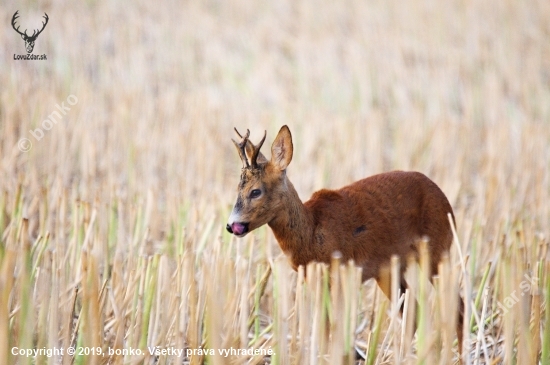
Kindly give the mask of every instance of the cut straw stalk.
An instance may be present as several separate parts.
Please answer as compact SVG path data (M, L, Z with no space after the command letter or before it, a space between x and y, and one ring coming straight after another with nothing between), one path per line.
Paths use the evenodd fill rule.
M283 258L275 262L275 269L273 274L274 282L274 307L275 311L274 324L275 332L274 334L276 339L274 361L277 364L290 364L289 349L288 342L287 342L289 331L288 325L289 309L289 291L291 287L289 284L288 271L288 266Z
M434 334L430 329L432 325L430 304L428 287L430 280L430 259L427 240L423 238L419 243L419 247L421 275L419 279L418 312L417 346L418 356L421 364L432 364L433 362L431 345L434 340Z
M550 273L550 261L547 260L545 266L546 268L544 277L545 289L545 323L543 335L542 348L541 363L544 365L550 365Z
M438 282L439 306L440 321L442 337L442 347L440 360L440 364L447 364L452 362L453 339L455 338L457 318L457 302L454 298L458 298L457 275L456 270L452 270L450 264L448 255L444 255L438 266L439 279Z
M395 255L391 259L391 314L392 318L390 331L392 338L394 361L396 365L402 363L400 351L401 344L400 341L401 340L400 331L396 318L399 314L401 305L401 295L400 291L401 283L401 278L399 257Z
M376 360L378 351L379 339L383 330L383 321L386 315L387 305L388 301L384 299L378 301L379 302L373 331L369 340L369 345L367 354L366 365L374 365Z
M16 264L17 256L17 252L7 248L3 253L0 263L0 332L0 361L6 364L13 363L11 351L12 346L15 342L13 336L15 332L10 324L9 317L9 310L10 294L12 291L14 283L14 278L13 274Z
M23 218L20 223L18 233L18 240L20 244L19 251L19 293L18 297L20 306L19 315L16 323L14 327L14 333L18 335L18 347L25 349L33 348L32 339L33 335L33 331L28 329L34 328L34 306L31 277L32 277L32 263L31 248L28 233L28 219ZM32 359L29 357L20 356L18 359L21 365L30 364Z
M330 353L330 363L336 365L342 364L345 349L344 330L343 326L346 321L342 300L343 296L340 279L340 266L342 258L342 254L339 252L334 252L332 255L330 267L330 309L331 313L330 332L330 345L329 349Z
M51 287L52 275L51 271L52 263L52 257L51 252L47 251L44 257L44 263L40 271L40 275L38 279L38 286L37 290L40 302L39 303L39 308L37 328L37 348L55 348L56 346L52 347L48 346L48 317L51 292ZM37 365L47 364L48 360L47 354L37 356L36 361Z

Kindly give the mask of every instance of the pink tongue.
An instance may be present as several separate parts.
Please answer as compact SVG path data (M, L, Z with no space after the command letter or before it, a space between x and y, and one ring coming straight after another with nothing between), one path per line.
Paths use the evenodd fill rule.
M245 226L243 224L237 223L233 223L231 227L233 232L235 235L239 235L243 234L245 230Z

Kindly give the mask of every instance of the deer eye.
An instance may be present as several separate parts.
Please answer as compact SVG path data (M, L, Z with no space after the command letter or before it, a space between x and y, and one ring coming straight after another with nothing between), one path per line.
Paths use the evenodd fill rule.
M251 197L249 198L256 198L260 196L261 194L261 190L257 189L253 189L255 190L252 190L249 196Z

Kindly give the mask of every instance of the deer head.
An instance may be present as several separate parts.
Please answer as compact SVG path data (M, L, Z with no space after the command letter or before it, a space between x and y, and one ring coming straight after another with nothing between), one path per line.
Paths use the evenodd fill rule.
M244 137L235 129L240 138L240 142L233 140L243 164L238 190L237 200L228 221L226 229L240 238L253 230L271 221L283 207L283 201L287 188L286 169L292 158L293 148L291 134L287 126L283 126L272 144L271 153L271 161L267 159L260 151L266 137L266 132L258 145L254 145L249 139L250 133L249 129Z
M38 29L34 30L32 35L30 37L27 33L27 30L24 32L19 31L19 25L16 29L16 20L19 16L17 10L12 18L12 26L16 32L20 34L22 38L25 42L25 45L27 53L32 53L36 39L38 36L44 29L47 24L49 19L47 14L44 15L45 21L41 24L43 24L42 29L38 30Z

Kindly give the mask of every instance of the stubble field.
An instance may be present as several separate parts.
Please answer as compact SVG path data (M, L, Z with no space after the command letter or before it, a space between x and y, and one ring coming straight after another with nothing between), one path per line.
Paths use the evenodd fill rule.
M467 337L464 362L478 364L550 364L550 1L509 1L301 1L254 2L245 0L165 2L6 2L0 10L0 364L399 364L450 364L459 361L453 321L458 290L467 300ZM309 266L307 277L290 269L269 228L263 227L241 240L228 235L224 228L235 199L241 164L232 142L233 127L249 131L256 144L267 129L265 154L282 124L289 124L294 139L294 157L287 173L303 201L320 188L337 188L372 174L399 169L422 171L440 186L453 206L457 221L455 244L434 286L426 282L422 269L414 264L407 274L414 290L404 295L408 316L398 316L399 300L387 301L374 282L360 283L358 270L350 266ZM50 21L36 41L34 54L47 54L47 61L14 60L14 54L25 54L24 42L9 24L17 9L22 28L38 28L46 11ZM413 335L414 315L418 329Z

